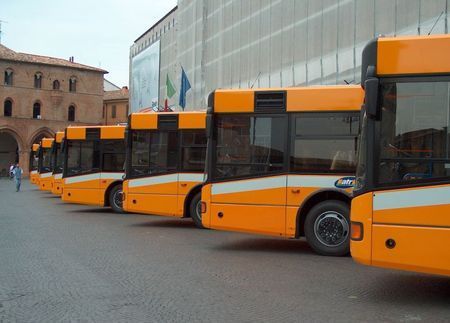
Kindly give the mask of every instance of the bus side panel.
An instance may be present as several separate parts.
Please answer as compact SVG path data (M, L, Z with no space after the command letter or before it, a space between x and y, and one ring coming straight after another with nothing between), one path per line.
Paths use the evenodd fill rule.
M177 195L178 185L178 174L170 174L168 175L164 175L135 179L127 181L125 194L126 198L126 211L147 214L157 215L174 216L178 214L178 199Z
M153 194L129 193L126 196L127 202L127 206L126 211L131 212L154 215L172 216L176 216L178 214L177 207L177 195Z
M39 188L40 190L51 191L52 187L51 188L52 180L52 173L43 173L45 174L41 174L41 177L39 183Z
M64 187L63 190L62 200L65 202L73 203L90 205L103 206L103 203L99 202L103 199L101 192L98 188L85 189L73 188L68 188Z
M450 242L450 185L445 185L392 190L373 193L373 254L372 259L374 265L386 266L394 268L441 274L450 274L450 250L448 246Z
M286 206L286 237L291 238L295 238L297 226L297 216L299 209L299 207Z
M93 205L103 206L103 195L100 189L100 173L95 173L93 174L83 175L65 178L64 180L63 189L62 200L66 202Z
M52 193L56 195L61 195L62 193L62 188L63 184L62 179L62 174L54 174L53 177L54 177L54 181L52 189Z
M99 189L102 194L100 195L102 196L100 201L98 202L104 205L105 203L105 198L107 199L109 198L104 196L106 191L113 182L122 182L123 173L115 172L102 172L100 176L100 180Z
M372 193L368 193L356 197L352 199L351 207L350 218L352 222L357 222L361 224L363 228L363 235L360 241L351 240L350 246L351 250L351 255L356 262L367 265L371 265L372 257Z
M218 229L282 236L286 234L286 183L287 177L284 175L246 180L229 181L212 185L211 192L211 208L210 227Z
M450 241L450 228L427 227L405 226L373 224L373 265L384 267L450 276L450 248L448 248ZM385 242L392 238L395 242L395 247L388 247Z
M285 210L284 206L256 205L223 204L215 203L211 205L211 227L215 229L236 231L277 236L284 236L285 228L285 224L284 220L285 216Z

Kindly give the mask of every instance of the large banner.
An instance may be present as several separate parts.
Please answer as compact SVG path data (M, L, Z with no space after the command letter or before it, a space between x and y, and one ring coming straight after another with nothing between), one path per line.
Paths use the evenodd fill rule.
M160 50L160 42L159 40L134 57L131 63L131 80L130 84L131 88L131 106L129 112L136 112L147 109L158 108L159 84Z

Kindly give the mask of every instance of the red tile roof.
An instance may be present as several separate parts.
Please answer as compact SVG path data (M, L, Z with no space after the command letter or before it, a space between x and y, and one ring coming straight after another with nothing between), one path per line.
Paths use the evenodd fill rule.
M30 63L35 64L39 64L65 67L85 70L97 72L105 74L109 72L102 69L97 68L82 64L71 62L68 60L52 57L23 53L16 52L0 44L0 59L11 61Z
M124 88L121 88L123 89L112 91L105 91L104 94L104 101L113 100L127 100L129 96L129 92L128 89Z

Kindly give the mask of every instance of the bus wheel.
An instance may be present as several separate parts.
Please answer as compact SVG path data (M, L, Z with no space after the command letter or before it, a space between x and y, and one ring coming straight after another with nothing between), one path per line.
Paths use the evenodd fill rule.
M345 202L334 200L322 202L314 206L307 215L304 228L306 239L310 246L319 254L327 256L343 256L349 254L350 250L350 234L349 207Z
M109 202L110 206L114 212L119 213L123 213L123 204L122 195L123 197L122 190L122 185L116 185L110 190L109 197Z
M198 192L192 199L189 206L190 217L191 217L193 221L197 228L205 228L202 224L201 203L201 192Z

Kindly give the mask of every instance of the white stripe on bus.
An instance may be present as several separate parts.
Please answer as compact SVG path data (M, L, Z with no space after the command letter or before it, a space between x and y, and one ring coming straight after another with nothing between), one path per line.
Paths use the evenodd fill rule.
M55 174L54 177L54 179L58 179L56 180L62 179L62 174Z
M243 192L269 189L284 188L286 187L287 176L283 175L284 176L269 177L253 179L232 181L230 182L218 183L212 184L211 189L211 195L226 194Z
M203 182L204 180L205 174L201 173L179 173L179 181L194 182Z
M38 171L34 170L30 172L32 173L30 174L34 174L33 175L38 173L36 172Z
M137 179L129 180L128 185L128 187L135 187L146 186L170 183L179 181L178 180L178 174L171 174L167 175L164 175L148 177Z
M344 176L336 176L322 175L318 176L312 175L288 175L288 187L303 187L326 188L335 188L335 182Z
M98 180L100 179L101 173L93 173L95 174L79 175L81 176L66 177L65 180L65 184L71 184L83 182L87 181Z
M114 173L110 172L103 172L105 173L101 173L101 179L113 179L122 180L123 178L124 173L122 172L118 172Z
M46 173L40 174L40 178L47 178L52 176L52 174L53 173L50 172Z
M375 192L373 199L373 210L376 211L382 210L415 207L439 205L446 205L450 204L450 185L445 187L438 187L402 190L392 192Z

